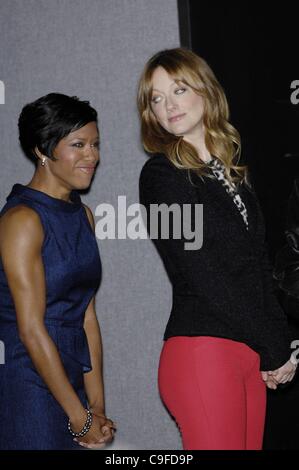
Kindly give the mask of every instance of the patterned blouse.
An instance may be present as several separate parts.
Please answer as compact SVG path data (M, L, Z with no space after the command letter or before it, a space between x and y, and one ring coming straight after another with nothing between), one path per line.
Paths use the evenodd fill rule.
M241 215L246 226L247 231L248 229L248 216L246 207L239 194L236 185L232 182L229 181L225 175L225 168L222 162L213 156L212 158L208 163L215 177L221 182L227 193L231 196Z

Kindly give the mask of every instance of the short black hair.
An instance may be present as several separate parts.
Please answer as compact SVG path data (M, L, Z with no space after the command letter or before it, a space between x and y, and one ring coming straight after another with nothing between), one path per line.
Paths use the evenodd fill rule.
M69 96L59 93L50 93L24 106L19 117L18 123L20 144L26 156L32 160L37 164L37 156L34 149L37 147L39 151L50 159L55 160L53 152L59 141L70 133L81 128L90 122L97 122L97 113L95 109L91 107L88 101L81 101L77 96Z

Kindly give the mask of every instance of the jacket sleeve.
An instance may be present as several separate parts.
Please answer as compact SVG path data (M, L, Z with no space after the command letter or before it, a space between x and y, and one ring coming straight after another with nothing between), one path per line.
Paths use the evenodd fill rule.
M257 200L259 215L263 228L263 242L260 253L260 263L262 271L262 276L264 296L264 309L267 322L266 328L264 334L264 338L265 350L261 362L261 370L274 370L280 367L287 362L290 358L292 350L290 349L291 339L286 315L280 306L275 293L275 286L273 278L273 268L269 260L268 249L265 239L265 231L264 218L259 204Z
M140 202L146 208L147 214L147 229L150 234L152 226L150 215L150 206L153 204L165 204L169 206L176 204L179 208L182 214L184 204L189 204L191 209L191 221L194 230L195 222L195 206L200 203L196 189L189 181L187 171L175 168L165 157L152 157L143 168L140 177L139 192L140 190ZM182 232L180 238L174 238L174 229L173 218L170 218L169 227L169 235L168 239L163 239L160 232L158 238L152 239L164 263L169 276L173 282L174 273L176 277L180 276L187 289L196 295L205 286L205 290L209 293L209 280L204 278L204 274L207 261L202 249L192 250L186 249L186 243L190 242ZM202 230L197 221L196 231Z
M296 179L293 186L292 192L291 194L288 202L287 221L286 227L287 231L290 230L294 231L296 235L299 235L299 180L297 179Z

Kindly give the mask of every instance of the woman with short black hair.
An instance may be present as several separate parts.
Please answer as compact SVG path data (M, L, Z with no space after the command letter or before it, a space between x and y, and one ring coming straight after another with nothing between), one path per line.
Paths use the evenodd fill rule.
M85 101L57 93L50 93L25 106L19 116L19 139L25 154L35 162L36 168L33 177L27 185L15 183L0 216L0 337L5 345L5 364L1 366L0 397L0 449L79 449L79 445L92 448L104 445L112 439L114 423L105 416L104 391L102 373L102 347L100 331L95 309L95 295L101 278L101 263L94 232L94 222L91 210L82 203L78 191L89 187L99 160L99 136L96 111Z

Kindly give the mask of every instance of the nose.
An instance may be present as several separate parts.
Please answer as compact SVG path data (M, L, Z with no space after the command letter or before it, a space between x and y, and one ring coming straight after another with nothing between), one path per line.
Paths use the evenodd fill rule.
M97 148L93 147L88 145L85 150L85 159L89 161L90 162L95 163L99 161L99 152Z
M170 112L174 110L175 108L176 110L177 105L173 97L167 97L166 102L166 108L167 112Z

